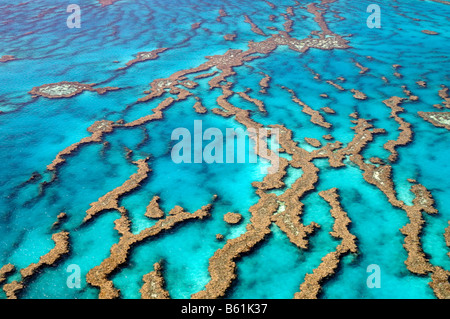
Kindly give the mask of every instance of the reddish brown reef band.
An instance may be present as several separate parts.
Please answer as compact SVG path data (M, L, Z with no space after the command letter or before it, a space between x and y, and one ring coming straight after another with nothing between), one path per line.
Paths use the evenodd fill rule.
M224 217L224 221L228 223L229 224L235 224L239 223L242 220L242 216L240 214L236 213L228 212L230 213L225 214Z
M152 51L145 52L139 52L136 54L136 58L133 59L127 62L125 67L123 67L119 68L119 70L128 68L129 67L137 63L146 61L150 60L154 60L159 58L159 54L168 50L168 48L159 48L161 49L156 49Z
M0 285L4 283L10 274L12 274L15 270L15 266L11 264L7 264L0 268Z
M339 196L336 188L334 188L329 190L320 192L319 195L327 201L331 207L331 214L335 221L333 227L333 231L329 233L335 238L342 239L341 243L337 247L335 251L328 254L322 258L322 263L315 269L314 269L312 274L307 274L304 281L300 287L300 291L295 294L294 298L299 299L317 299L318 296L322 288L323 281L334 275L342 257L346 254L351 253L357 253L356 237L350 233L349 228L351 221L348 217L346 212L343 210L339 201Z
M444 236L447 247L449 247L450 249L450 221L448 222L449 226L445 229ZM448 254L449 258L450 256L450 251Z
M151 170L148 166L147 161L149 159L141 160L134 162L138 167L138 172L130 176L128 180L123 184L98 199L98 201L90 204L91 208L86 211L86 215L82 222L84 223L88 221L101 212L107 210L122 210L123 208L119 207L119 201L120 197L129 192L139 187L141 182L147 178L148 174Z
M100 299L107 299L118 298L120 295L120 290L114 287L113 283L108 277L121 265L127 262L130 250L136 245L151 237L155 237L164 231L171 229L176 225L185 221L195 219L202 219L208 216L212 205L208 204L200 209L193 213L184 212L180 212L174 215L170 215L158 221L155 225L145 229L137 234L131 233L130 228L131 223L124 208L119 210L123 216L115 221L115 228L121 235L119 242L111 247L110 256L101 262L101 264L91 269L87 274L86 279L89 284L100 289L99 296Z
M103 94L109 91L120 90L116 87L92 88L97 84L85 84L78 82L73 82L63 81L58 83L45 84L38 87L34 87L29 93L34 98L40 96L52 99L59 98L67 98L72 97L81 93L85 91L94 91L99 94Z
M61 257L69 252L69 233L64 231L52 235L52 239L55 243L54 248L48 253L40 257L38 263L32 263L27 267L20 270L22 278L20 282L16 281L9 283L4 285L3 289L5 292L8 299L17 299L20 292L31 279L35 275L39 272L39 270L46 266L53 266Z
M16 60L16 57L12 55L2 55L4 56L0 57L0 63L4 63Z
M437 127L442 127L447 129L450 130L450 112L423 112L419 111L418 114L421 117L426 121L430 122L432 124Z
M103 7L114 4L116 2L120 0L98 0L98 1L102 6Z
M50 171L55 171L58 165L62 164L66 161L65 157L70 155L79 149L80 146L96 142L98 143L101 142L104 134L112 132L114 127L114 122L105 120L101 120L96 122L87 129L88 132L92 133L91 136L86 137L75 143L66 148L57 154L55 159L46 167Z
M154 269L153 271L143 276L144 283L140 291L142 299L170 299L170 295L164 288L165 283L164 279L162 275L162 266L160 262L159 263L155 263L153 267Z
M407 122L402 118L397 115L405 110L400 106L405 99L394 96L389 99L383 101L383 103L391 109L391 113L390 117L395 119L396 122L400 125L399 127L400 133L397 140L390 140L384 144L384 148L392 154L388 158L390 162L395 162L398 157L398 153L396 149L399 146L404 146L412 141L413 133L410 123Z

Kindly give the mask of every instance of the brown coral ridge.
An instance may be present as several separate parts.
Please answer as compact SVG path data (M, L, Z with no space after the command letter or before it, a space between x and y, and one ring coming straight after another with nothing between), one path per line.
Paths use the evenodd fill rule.
M242 65L246 62L261 57L252 55L256 53L269 54L275 50L279 45L286 45L291 49L301 53L305 52L310 48L315 48L324 50L341 49L348 48L347 41L336 35L329 37L320 39L314 38L308 38L301 40L290 37L288 33L282 31L261 42L249 42L249 49L246 51L229 49L225 54L205 57L208 61L195 68L179 71L166 78L154 80L150 85L151 87L146 96L137 100L140 102L146 102L163 95L168 91L172 93L178 94L178 101L187 98L191 93L177 87L180 83L179 81L188 74L197 73L208 70L215 67L222 72L209 81L210 89L222 87L221 82L226 80L230 76L235 75L234 68ZM163 115L154 110L152 110L156 113L137 120L132 125L140 125L155 118L159 118ZM169 98L160 103L171 104L176 100ZM167 106L157 107L158 111Z
M369 160L372 164L383 165L385 164L383 160L378 157L371 157Z
M69 251L69 233L64 231L60 232L52 235L52 239L55 243L55 247L50 250L50 252L40 257L38 263L33 263L26 267L20 270L20 273L22 278L20 282L16 281L9 283L4 285L3 289L5 292L8 299L17 299L19 294L25 287L28 282L43 268L47 266L52 266L56 264L56 262L60 260L62 256L66 255Z
M425 275L431 273L432 280L429 284L438 298L450 298L450 284L448 280L450 273L437 266L431 265L423 253L420 241L420 236L424 222L422 215L422 211L432 214L438 213L434 206L434 201L429 191L422 185L418 184L411 187L411 190L416 196L413 202L413 206L408 206L398 199L391 176L392 167L388 165L382 165L378 166L365 162L363 157L358 153L350 157L350 160L360 167L363 172L363 178L370 184L374 185L385 194L392 206L404 210L411 221L400 230L405 236L405 249L408 253L408 257L405 263L408 269L413 273L421 275ZM360 123L364 123L364 126L356 127L355 130L361 132L369 132L366 130L372 126L365 120L359 119ZM370 134L370 141L372 139Z
M194 79L200 79L207 78L213 76L214 76L218 73L219 73L218 71L214 71L210 73L208 73L200 74L194 77Z
M325 82L333 86L339 90L341 91L345 91L345 88L344 88L340 85L334 82L335 81L328 80Z
M416 82L417 85L423 88L426 88L427 87L427 83L425 81L421 80L420 80Z
M303 107L302 112L306 114L311 116L310 121L314 124L321 126L325 128L331 128L333 124L326 122L322 115L321 115L319 111L313 109L309 106L300 100L296 95L294 91L290 89L283 86L282 88L288 91L292 96L292 100L296 103Z
M85 223L92 219L96 215L106 210L111 210L115 209L120 211L119 202L120 197L126 194L139 187L141 182L147 178L148 174L151 170L148 165L147 160L149 159L142 159L134 162L138 167L138 172L130 176L128 180L120 186L109 192L103 196L98 199L98 201L90 204L91 207L86 211L86 215L82 222Z
M289 33L293 31L293 27L294 21L290 18L288 14L281 14L284 18L285 19L285 23L283 25L284 28L287 33Z
M399 146L404 146L412 141L413 133L410 123L407 122L402 118L397 115L405 110L400 106L404 99L399 97L394 96L382 102L391 109L390 117L395 119L396 122L400 125L399 127L400 133L397 140L390 140L384 144L384 148L392 154L388 158L390 162L395 162L398 157L398 153L396 149Z
M409 97L409 100L414 101L418 101L419 99L419 97L415 95L413 95L411 91L407 89L407 88L404 84L402 87L403 92Z
M212 206L210 203L193 213L183 212L174 215L170 215L158 221L155 225L145 229L136 235L130 232L130 222L124 209L120 210L123 216L115 221L115 228L121 235L119 242L111 247L110 256L103 260L101 264L91 269L87 274L86 279L89 284L100 289L99 296L100 299L107 299L118 298L120 294L120 290L114 287L113 282L107 278L122 265L126 263L131 249L136 245L151 237L157 236L164 231L170 230L177 225L187 220L202 219L208 216Z
M422 213L424 211L430 214L436 214L437 210L433 207L434 201L430 192L422 185L416 184L411 187L411 191L415 196L412 206L402 205L409 219L409 223L401 229L402 234L405 235L405 240L404 247L408 253L408 257L405 263L408 269L413 273L423 275L433 271L433 266L428 261L422 249L420 241L420 237L425 221L423 220Z
M398 72L398 69L402 67L402 66L398 64L395 64L392 66L394 70L394 76L396 76L398 78L403 78L403 75Z
M242 98L251 103L252 103L257 106L259 111L262 113L266 113L264 102L258 99L250 97L247 93L243 92L238 92L237 94Z
M449 226L445 229L444 236L447 247L449 247L450 249L450 221L448 222ZM449 258L450 256L450 251L448 254Z
M360 72L358 73L363 74L369 71L370 69L366 67L365 67L360 63L354 60L353 61L356 67L358 67L360 70Z
M423 33L430 35L437 35L440 33L430 30L422 30Z
M114 4L116 2L120 0L98 0L98 1L102 6L103 7Z
M438 95L443 99L443 104L446 108L450 108L450 98L448 94L449 88L443 85L441 85L441 89L438 91Z
M327 106L325 107L320 108L326 113L330 114L334 114L336 113L335 110L334 110L331 108Z
M61 212L57 217L57 220L53 223L51 228L54 229L59 227L62 221L66 219L67 218L67 214L65 212Z
M301 169L303 173L284 193L277 197L277 201L279 205L277 212L272 217L272 221L276 223L279 228L285 233L293 244L302 249L308 249L308 238L316 229L320 227L317 223L313 222L306 226L302 224L301 217L304 205L299 200L310 191L313 190L318 180L318 174L319 170L311 161L316 157L314 152L310 153L296 145L298 144L292 140L292 131L280 125L276 125L272 127L279 127L280 135L279 139L281 147L289 154L292 155L292 159L289 163L292 167Z
M127 62L125 67L122 67L117 70L120 70L125 69L137 63L146 61L150 60L154 60L159 58L159 54L169 49L167 48L159 48L161 49L156 49L151 51L145 52L139 52L136 54L136 58L133 59Z
M287 171L286 170L289 165L289 163L287 159L278 156L278 171L273 171L269 169L269 173L263 178L262 182L252 182L252 186L261 190L266 190L279 189L285 186L283 179L286 175ZM273 153L269 155L265 159L272 160ZM256 143L263 144L264 142L259 139Z
M380 189L386 196L392 205L405 211L411 222L400 230L405 236L405 242L404 246L408 253L408 258L405 263L410 271L414 273L423 275L431 273L432 282L429 284L438 298L450 298L450 284L448 280L450 272L446 271L439 267L431 265L426 258L422 250L420 242L420 235L424 221L421 214L422 210L430 214L438 213L433 206L434 202L428 190L423 185L415 185L410 189L416 196L413 202L413 206L407 206L397 198L395 189L391 177L392 167L388 165L382 165L378 166L365 162L360 153L363 147L369 142L373 140L373 134L383 132L383 130L375 129L369 131L373 126L363 119L356 120L357 126L353 128L356 133L353 139L346 148L340 149L336 152L332 152L328 151L325 156L329 158L331 167L338 167L343 165L342 160L344 155L351 155L350 160L360 167L363 172L363 176L366 181ZM322 151L320 150L315 154L320 155ZM332 258L331 254L327 258Z
M325 36L333 35L334 34L329 28L323 16L325 10L323 9L318 8L315 3L311 3L307 5L307 11L312 14L314 15L314 20L320 27L322 32L318 35L322 38L325 38ZM322 3L324 2L323 0Z
M312 146L317 148L322 146L321 142L318 139L305 137L305 142Z
M251 250L257 244L263 241L270 232L269 226L271 225L271 215L277 210L278 204L276 201L276 195L272 194L268 194L260 192L260 200L249 209L252 216L244 234L236 238L228 240L223 248L217 250L210 259L208 268L211 278L204 290L192 295L192 299L215 299L224 296L227 290L236 276L235 272L236 266L235 260Z
M318 225L314 223L305 227L301 224L299 216L302 205L299 200L306 192L314 188L317 177L318 169L309 161L313 158L306 158L307 152L295 145L291 138L291 132L282 126L270 126L274 128L281 128L282 148L292 153L296 152L296 160L294 165L301 168L305 172L300 179L295 182L289 190L279 197L274 194L263 193L263 189L270 189L265 182L251 184L258 189L257 193L260 198L259 202L250 208L251 217L245 233L239 237L228 240L223 248L216 251L209 261L209 271L211 279L203 291L193 294L192 298L216 298L223 297L233 281L236 277L235 271L236 265L235 260L251 250L254 246L263 241L270 232L270 226L273 221L287 234L291 241L300 247L307 249L307 236L313 232ZM268 183L283 185L281 181L285 173L286 159L280 158L280 167L278 172L267 175L273 177Z
M405 240L404 247L408 253L408 257L405 264L412 273L420 275L425 275L431 273L432 280L429 284L438 299L450 299L450 272L445 270L438 266L433 266L426 257L421 245L420 236L425 222L421 213L435 214L439 212L434 207L434 200L430 192L422 185L416 184L411 187L411 191L416 195L413 201L413 206L406 206L403 208L407 214L410 222L400 230L405 236Z
M0 285L4 282L6 281L7 277L15 271L15 266L11 264L7 264L0 268Z
M177 100L173 99L175 98L169 97L160 102L156 108L152 109L153 113L140 118L135 120L134 121L123 124L123 127L133 127L142 125L152 121L163 119L163 111L172 105L176 102L187 98L187 95L185 95ZM187 93L189 91L183 90Z
M361 100L365 100L367 99L367 95L362 92L355 89L351 89L352 94L353 92L353 97L356 99Z
M224 221L228 223L229 224L235 224L239 223L242 219L242 215L238 213L236 213L228 212L228 213L224 215Z
M113 121L102 120L101 121L97 121L90 126L87 130L88 132L92 133L91 136L86 137L81 139L80 141L73 144L58 153L52 163L47 166L48 171L55 171L58 165L62 164L66 161L65 157L72 154L79 149L79 147L86 144L102 142L103 134L112 132L115 126Z
M335 238L342 239L341 243L337 247L335 251L328 254L322 258L322 262L311 274L306 274L304 282L300 286L300 292L297 292L294 296L295 299L317 299L318 296L322 288L323 281L334 275L343 256L349 253L357 253L356 237L349 230L349 226L351 221L348 217L346 212L343 210L339 201L339 195L336 188L331 189L326 191L322 191L318 194L327 201L331 207L330 212L335 221L333 227L333 231L329 233Z
M170 299L170 296L167 290L164 289L165 283L164 279L162 275L162 266L161 262L153 264L153 271L143 276L144 283L140 290L142 300L143 299Z
M0 57L0 63L5 63L7 62L16 60L16 57L13 55L2 55L4 56Z
M222 18L225 17L229 16L228 15L226 11L222 8L219 11L219 17L216 18L217 23L218 22L222 22Z
M255 33L256 34L263 36L267 36L251 19L248 15L244 15L244 20L245 22L250 24L251 26L251 31Z
M259 84L261 88L259 92L263 94L267 94L267 90L270 86L271 77L267 74L263 73L260 74L264 76L259 83Z
M206 107L204 107L201 101L197 101L194 105L193 107L196 112L196 113L203 114L207 113L207 111Z
M199 22L195 23L194 23L191 25L191 29L194 30L195 30L201 27L201 23Z
M288 6L290 7L287 7L286 11L288 15L293 16L295 16L294 7L292 6Z
M356 126L351 128L355 131L354 138L343 148L339 148L341 146L341 142L336 142L336 147L339 149L333 152L333 150L321 150L317 151L317 156L328 157L329 159L330 166L336 168L346 166L343 162L344 158L350 155L350 159L360 154L369 142L373 141L374 134L381 134L385 133L384 129L372 129L373 127L367 120L358 118L357 120L352 120L353 123L356 123Z
M272 9L276 9L276 5L271 2L270 2L266 0L263 1L267 3L265 4L268 4Z
M224 39L228 41L234 41L237 36L236 34L226 34L225 36L224 34Z
M148 95L137 100L141 102L145 102L163 95L169 90L174 91L180 83L181 78L188 74L206 71L216 66L222 72L209 81L210 88L220 87L219 83L227 78L227 77L236 74L233 70L234 67L243 65L244 60L251 52L245 53L240 50L229 50L223 55L219 55L207 57L208 61L197 67L192 69L179 71L164 79L156 79L150 84L151 88ZM178 96L178 100L187 97L189 92L183 90ZM212 72L214 73L205 74L204 77L215 75L218 72ZM160 106L158 110L162 110ZM174 100L172 98L171 104ZM155 113L158 113L154 110Z
M432 124L437 127L442 127L448 129L446 130L450 130L450 112L425 112L419 111L418 114L421 117L426 121L431 123Z
M146 206L146 211L145 216L152 219L158 219L164 217L164 213L161 209L158 202L160 198L159 196L154 196L147 207Z
M61 98L67 98L72 97L81 93L85 91L97 92L99 94L103 94L109 91L119 90L119 87L111 87L93 88L97 84L87 84L76 82L61 81L56 83L46 84L42 85L38 87L34 87L31 91L27 92L32 95L33 98L40 96L52 99Z

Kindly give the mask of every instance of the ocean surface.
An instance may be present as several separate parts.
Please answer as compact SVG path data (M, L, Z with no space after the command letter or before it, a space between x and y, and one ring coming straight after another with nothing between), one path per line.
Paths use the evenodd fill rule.
M247 51L249 41L259 42L283 29L287 7L294 7L292 38L303 39L321 27L306 7L311 1L272 0L274 8L264 1L244 0L119 0L108 6L94 0L73 1L45 0L20 3L0 0L0 55L13 55L16 59L0 64L0 267L11 263L16 269L3 284L21 280L20 270L36 263L55 246L51 235L64 230L69 233L70 251L52 264L41 268L26 284L19 298L98 298L99 289L86 282L86 274L110 255L110 248L119 241L121 234L113 227L121 212L113 209L100 213L88 223L82 223L91 203L124 183L138 168L131 162L148 157L149 175L138 187L120 197L119 202L128 212L131 233L136 234L158 222L145 216L146 208L155 194L160 197L160 207L166 214L177 204L192 213L210 202L213 195L218 195L208 218L180 223L177 227L139 243L130 250L127 261L109 276L123 298L139 298L144 275L153 270L153 264L162 260L165 288L172 298L187 298L204 289L210 280L209 259L229 240L243 235L251 221L250 208L260 200L251 183L264 180L266 163L176 163L171 159L172 133L176 128L186 128L193 133L194 120L202 120L203 129L216 128L225 133L227 128L246 128L233 117L223 117L213 112L222 91L208 87L209 78L194 80L194 74L185 76L199 85L189 90L193 95L166 108L162 119L105 134L101 142L82 145L52 172L46 168L61 151L91 134L86 130L96 121L102 120L131 122L149 114L167 96L140 103L152 81L205 63L208 56L222 55L230 49ZM327 133L345 145L355 137L350 115L354 111L387 133L377 135L360 153L366 159L377 156L392 166L392 179L399 199L411 206L413 197L408 179L413 179L431 191L438 214L425 214L419 243L430 263L450 271L449 249L443 236L450 217L450 131L423 120L417 112L446 112L433 106L443 102L438 93L442 85L450 86L450 18L450 4L420 0L366 1L316 1L317 8L322 8L328 28L348 41L349 48L325 50L312 48L302 53L283 46L234 68L235 73L225 80L233 83L233 92L244 92L264 102L267 113L259 112L255 105L235 95L227 100L238 108L250 110L251 118L264 126L281 124L290 129L299 147L309 151L316 149L304 141L305 137L318 139L325 146ZM429 284L431 276L412 273L405 264L408 255L400 229L410 221L404 211L392 206L383 192L365 180L361 169L346 157L343 168L332 168L327 159L314 159L313 163L320 169L315 187L299 199L303 205L302 224L318 223L321 227L309 236L309 249L301 249L273 222L265 239L236 260L236 277L224 298L293 298L308 273L317 268L324 256L335 250L340 241L330 235L334 222L329 205L318 193L336 187L339 191L341 206L351 220L349 231L357 237L358 253L345 254L333 276L322 283L321 298L437 298ZM399 124L390 116L391 110L382 101L394 96L406 98L402 85L419 97L418 101L405 101L399 116L411 125L413 135L411 143L397 147L398 160L388 163L389 152L382 145L399 137ZM35 87L63 81L76 82L121 89L101 94L89 90L67 98L33 97L29 92ZM282 86L292 89L303 102L320 112L332 128L315 125ZM81 28L68 28L66 7L73 3L81 7ZM284 187L266 192L280 195L304 173L300 169L289 165ZM366 9L372 3L381 7L381 28L369 28L366 21L370 14ZM140 52L149 52L161 48L169 48L157 58L137 63L120 70ZM381 272L380 289L367 286L368 265L379 265ZM80 288L67 286L69 265L80 266ZM229 212L242 214L242 221L237 224L226 224L223 216ZM260 93L261 72L272 78L266 94ZM255 34L243 16L247 15L267 36ZM200 98L208 112L201 114L194 110L195 96ZM349 91L353 88L365 93L368 99L359 100ZM51 227L61 212L68 214L58 227ZM325 81L329 79L343 86L345 91L338 90ZM234 41L224 40L226 34L238 35ZM327 106L335 110L335 115L320 110ZM221 8L228 14L216 21ZM369 70L361 73L355 62ZM420 87L416 81L426 81L426 87ZM422 30L436 31L435 35L425 34ZM394 76L396 63L401 77ZM222 234L225 240L216 240L216 234ZM133 151L128 159L125 147ZM0 298L6 298L5 292L0 289ZM320 74L320 80L315 79L313 72ZM33 173L40 177L30 180Z

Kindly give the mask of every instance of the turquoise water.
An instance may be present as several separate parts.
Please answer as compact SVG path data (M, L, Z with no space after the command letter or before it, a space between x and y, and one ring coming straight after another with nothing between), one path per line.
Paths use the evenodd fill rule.
M284 18L280 15L295 1L273 0L277 7L274 11L264 1L120 0L106 8L93 0L80 1L82 25L80 29L66 28L66 1L42 0L19 4L0 0L0 55L15 55L17 60L0 64L0 221L0 266L11 263L21 270L54 247L51 227L60 211L69 215L61 228L70 232L70 253L54 266L45 268L23 290L21 298L97 298L98 290L86 283L85 274L108 256L110 247L120 239L113 222L121 215L114 211L103 212L89 224L80 225L90 204L125 182L138 168L125 158L125 147L133 151L133 161L150 156L149 165L152 171L136 190L123 196L119 203L128 210L133 234L153 225L155 221L144 216L146 206L155 195L159 195L161 207L166 213L177 204L192 213L209 202L215 193L218 197L208 219L190 221L156 238L151 238L131 250L128 262L111 277L123 298L139 298L143 275L151 271L154 263L163 259L166 287L172 298L188 298L205 287L209 280L208 259L226 243L215 238L220 233L226 240L238 237L245 232L251 216L249 210L259 199L250 183L263 180L265 163L225 164L175 164L170 158L171 131L183 126L192 131L195 120L202 120L203 128L245 128L232 117L224 118L211 113L222 90L209 90L209 78L197 80L199 86L189 91L201 99L208 113L195 114L193 96L166 109L163 119L129 129L118 129L104 137L110 147L97 143L83 146L58 167L57 179L41 189L39 184L52 178L46 168L60 151L90 134L86 130L93 122L103 119L132 121L150 113L165 97L137 104L152 81L207 62L206 56L223 54L229 49L247 50L248 40L260 41L266 38L253 33L242 15L247 14L267 34L277 34L269 26L283 29ZM409 145L397 148L400 158L393 165L393 179L399 199L411 204L412 196L407 178L414 178L432 192L439 214L426 216L421 245L432 263L450 271L450 260L443 234L450 216L448 147L450 135L446 129L435 127L418 116L417 111L438 111L431 105L442 102L437 93L441 84L450 86L450 61L447 53L449 5L426 1L360 1L340 0L330 4L325 17L330 29L340 35L348 35L350 48L343 50L310 50L303 54L281 46L269 55L235 68L236 74L228 78L236 93L251 89L249 95L265 102L267 114L259 113L257 107L235 95L228 102L251 111L253 119L265 125L282 124L293 131L293 140L308 151L315 149L304 141L305 137L316 138L326 145L325 134L345 144L352 140L354 133L348 114L356 111L376 127L386 129L387 134L377 135L362 153L365 158L376 156L386 160L390 153L383 148L386 141L398 138L398 123L389 117L390 110L381 102L394 95L404 97L401 86L405 85L421 100L402 104L406 112L398 114L413 126L414 138ZM409 222L404 211L392 207L383 193L363 180L361 170L346 160L346 168L334 169L323 159L313 161L321 169L315 189L300 200L305 205L302 220L305 226L314 221L322 226L311 236L309 250L301 250L273 223L271 233L263 243L237 261L237 278L228 292L226 298L292 298L306 275L319 265L322 257L336 249L339 241L330 236L333 223L329 206L317 193L335 187L339 189L342 206L352 221L350 230L358 239L358 254L345 256L336 275L323 285L321 298L435 298L427 276L421 277L408 272L404 263L407 257L400 228ZM75 81L122 88L102 95L89 91L67 99L32 98L28 93L33 87L61 81ZM333 127L328 129L314 125L281 85L293 89L299 98L316 110L329 105L337 114L321 114ZM292 36L302 40L313 30L319 30L313 15L296 6ZM138 63L125 70L117 70L138 53L164 47L170 49L155 60ZM375 2L381 6L381 29L370 29L366 26L367 6ZM366 286L367 266L378 264L382 270L381 289L371 289ZM68 265L79 264L81 271L81 288L69 289L66 284ZM289 167L285 178L286 188L272 192L278 195L302 175L301 170ZM260 71L272 77L267 95L259 92ZM228 225L222 218L228 212L240 213L244 218L238 225ZM353 87L369 96L363 101L354 99L350 91ZM42 180L26 183L34 171L42 174ZM330 79L346 88L341 92L327 83ZM401 79L394 76L393 64L400 64ZM224 8L229 15L218 22L219 8ZM223 34L237 34L236 41L224 41ZM371 69L362 75L353 61ZM432 36L421 33L425 28L440 34ZM339 21L330 10L335 10L346 19ZM416 86L418 80L427 81L427 88ZM321 75L321 80L315 80L310 68ZM191 24L201 22L201 28L192 31ZM20 280L20 274L14 274L7 281ZM278 16L273 23L268 18L271 13Z

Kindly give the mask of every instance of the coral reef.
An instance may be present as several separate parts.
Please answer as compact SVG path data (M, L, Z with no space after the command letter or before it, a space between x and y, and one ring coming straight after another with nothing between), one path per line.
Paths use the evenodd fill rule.
M437 127L442 127L447 129L450 130L450 112L425 112L419 111L418 114L421 117L426 121L430 122L432 124Z
M161 49L156 49L152 51L144 52L139 52L136 54L136 58L133 59L127 62L126 61L126 66L124 67L119 68L119 70L128 68L129 67L137 63L146 61L150 60L154 60L158 58L160 53L164 52L169 49L167 48L159 48Z
M34 98L40 96L52 99L57 98L67 98L72 97L81 93L85 91L94 91L99 94L103 94L109 91L117 90L120 88L114 87L92 88L97 84L85 84L78 82L73 82L63 81L57 83L45 84L38 87L34 87L29 93Z
M394 118L396 122L400 125L399 128L400 132L399 136L396 141L391 140L384 144L384 148L390 152L391 154L388 159L392 162L396 161L398 157L398 152L396 151L396 147L406 145L412 141L413 132L410 124L397 115L405 110L400 106L404 99L395 96L382 102L391 109L391 113L390 117Z
M162 266L160 262L153 265L154 270L151 272L143 276L144 283L140 291L142 299L169 299L170 297L168 292L164 288L164 279L162 276Z
M236 224L240 222L242 218L241 214L235 213L230 212L224 215L224 221L228 223L229 224Z
M51 164L47 165L47 169L50 171L55 171L58 165L62 164L66 161L65 157L73 153L78 150L80 146L96 142L101 142L104 134L112 132L114 128L114 122L105 120L100 120L102 121L97 121L93 124L86 130L93 135L86 137L75 143L66 148L57 154L55 159L53 160Z
M0 268L0 285L4 283L2 282L5 282L9 274L13 273L15 270L15 266L11 264L7 264Z
M16 57L13 55L2 55L4 56L0 57L0 63L4 63L16 60Z
M115 221L116 226L115 228L122 235L118 243L113 245L110 251L110 256L103 260L101 264L91 269L87 274L86 279L89 284L100 289L99 299L107 299L118 298L120 294L120 290L114 287L113 282L107 278L112 273L121 265L127 262L130 251L132 247L149 238L159 235L160 233L171 229L178 224L191 219L202 219L208 216L212 206L210 204L203 207L199 210L193 213L184 212L174 215L170 215L158 221L154 226L147 228L136 234L130 233L130 222L124 209L120 210L123 216Z
M164 213L161 209L158 203L158 202L160 198L159 196L154 196L147 207L146 206L146 211L145 216L149 218L156 219L158 219L164 217Z
M312 146L317 148L322 146L320 141L314 138L311 138L305 137L305 141Z
M20 292L31 279L45 266L53 266L61 257L69 252L69 233L64 231L60 232L52 235L52 239L55 243L54 248L50 250L50 252L40 257L39 261L36 263L32 263L28 266L20 270L22 278L20 282L16 281L9 283L4 285L3 289L5 292L8 299L17 299Z
M98 201L90 204L91 207L86 211L86 215L83 221L84 223L92 219L96 215L103 211L117 209L115 210L120 210L119 203L119 198L125 194L131 191L140 186L140 184L143 180L147 178L148 174L151 170L148 166L147 159L143 160L142 159L134 162L138 167L138 172L130 176L128 180L123 184L98 199Z
M322 262L318 268L314 269L312 274L307 274L304 281L300 287L300 292L296 293L294 298L299 299L317 299L321 289L321 285L324 280L334 275L342 256L349 253L357 253L357 249L356 238L348 229L351 222L346 213L342 208L339 202L339 196L336 188L334 188L329 190L320 192L319 195L327 201L332 208L330 212L335 221L333 227L333 231L329 233L334 237L342 240L334 252L328 254L322 258Z

